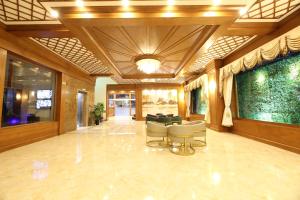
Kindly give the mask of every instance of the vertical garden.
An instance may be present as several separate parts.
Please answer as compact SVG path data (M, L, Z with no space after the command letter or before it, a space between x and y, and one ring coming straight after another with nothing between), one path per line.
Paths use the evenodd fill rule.
M273 61L254 68L254 70L244 72L237 75L236 77L238 100L239 117L244 118L265 121L300 125L300 53L279 58Z

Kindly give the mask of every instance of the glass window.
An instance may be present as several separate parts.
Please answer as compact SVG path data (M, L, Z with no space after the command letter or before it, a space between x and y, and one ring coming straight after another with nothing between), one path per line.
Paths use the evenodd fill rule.
M300 125L300 54L296 54L286 57L277 59L273 62L267 63L262 66L258 67L251 71L247 71L236 76L239 113L239 117L257 120Z
M194 114L200 114L205 115L206 113L206 103L202 95L202 88L198 88L191 91L191 113Z
M49 69L37 65L24 60L12 55L8 55L6 68L5 83L3 102L2 121L2 127L45 121L49 121L54 119L54 109L56 73Z

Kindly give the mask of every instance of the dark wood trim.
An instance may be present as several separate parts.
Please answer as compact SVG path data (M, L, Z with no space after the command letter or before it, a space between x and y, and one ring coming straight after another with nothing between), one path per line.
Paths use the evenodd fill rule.
M122 78L125 79L144 79L159 78L174 78L175 76L175 74L144 74L140 73L142 74L134 74L122 75Z
M52 121L47 122L43 122L28 124L20 125L9 127L0 128L0 152L1 152L14 148L18 147L38 141L51 137L56 136L58 133L58 122L54 121Z
M96 74L90 74L91 77L110 77L114 75L111 73L98 73Z
M276 123L259 121L246 119L233 119L234 126L232 128L232 132L236 134L250 138L256 140L278 147L291 151L295 152L300 154L300 126L296 126L292 125Z
M2 113L3 99L4 91L6 68L7 52L6 50L2 49L0 49L0 127L1 129L2 117Z

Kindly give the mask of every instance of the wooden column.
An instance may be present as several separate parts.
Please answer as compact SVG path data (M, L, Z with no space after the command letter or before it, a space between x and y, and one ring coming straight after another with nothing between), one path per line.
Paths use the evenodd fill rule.
M58 133L62 135L65 131L65 101L66 83L66 78L64 74L62 73L58 73L57 84L57 90L56 95L57 93L56 100L56 119L59 123Z
M3 99L4 92L5 76L6 66L7 52L6 50L0 49L0 126L1 128L2 119L2 115Z
M222 66L222 60L213 60L213 61L209 63L206 70L208 75L209 89L209 96L210 116L210 128L217 131L222 131L224 132L229 131L228 128L221 126L224 109L224 101L221 97L218 91L219 91L219 70Z
M137 85L135 92L136 94L136 120L141 121L143 120L142 111L142 89L141 85Z

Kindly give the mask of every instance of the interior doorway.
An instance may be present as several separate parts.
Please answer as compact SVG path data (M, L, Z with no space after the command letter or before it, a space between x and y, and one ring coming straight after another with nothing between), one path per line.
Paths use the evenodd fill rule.
M85 120L85 111L86 93L84 92L79 91L77 94L77 127L82 127L86 125Z
M136 104L135 93L134 91L124 92L126 91L121 91L119 92L114 92L109 94L109 116L131 116L135 115Z

